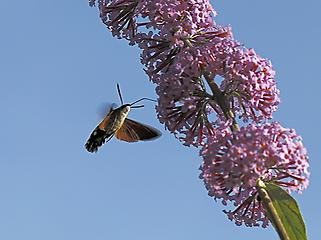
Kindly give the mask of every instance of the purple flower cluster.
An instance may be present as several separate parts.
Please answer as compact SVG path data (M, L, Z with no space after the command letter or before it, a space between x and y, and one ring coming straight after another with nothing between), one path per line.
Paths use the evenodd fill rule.
M260 179L264 181L273 182L285 187L289 192L294 191L301 192L307 187L309 174L306 149L303 147L301 137L297 135L293 129L284 128L278 123L274 122L261 125L250 125L243 127L238 131L233 134L229 133L218 137L214 140L209 140L200 153L204 160L200 169L202 171L200 176L203 180L210 196L212 196L216 199L222 199L223 205L230 201L236 206L243 206L235 211L228 213L229 218L234 219L238 225L243 222L249 226L257 225L257 221L262 221L266 225L268 220L264 215L264 211L263 207L257 199L258 195L256 187L257 180Z
M270 61L261 57L252 49L247 49L234 39L231 28L218 25L213 19L216 13L208 0L89 0L90 5L94 6L97 1L101 19L114 36L128 40L131 45L136 45L142 50L141 61L150 80L155 83L158 97L157 114L161 123L185 145L201 148L200 154L203 159L201 170L201 176L210 196L222 200L223 204L233 203L237 208L233 211L224 211L237 225L258 226L260 221L264 227L268 225L267 217L258 196L256 183L259 179L277 184L291 191L301 192L308 184L308 165L307 154L301 139L293 130L284 128L277 123L268 123L280 101L275 79L275 74ZM240 129L239 124L245 126Z

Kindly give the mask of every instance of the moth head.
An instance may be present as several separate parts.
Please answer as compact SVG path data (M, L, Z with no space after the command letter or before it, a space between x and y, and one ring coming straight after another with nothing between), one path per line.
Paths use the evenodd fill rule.
M131 109L131 105L129 104L125 104L120 107L120 108L122 112L127 114Z

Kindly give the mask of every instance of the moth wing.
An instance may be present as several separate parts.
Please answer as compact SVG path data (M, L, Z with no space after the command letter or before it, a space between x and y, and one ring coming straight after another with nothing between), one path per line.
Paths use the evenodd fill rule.
M110 132L108 131L112 123L110 116L110 113L108 113L100 123L98 126L98 128L103 130L107 132Z
M112 112L116 107L117 109L117 104L108 102L104 102L100 104L99 105L97 108L96 113L97 111L97 116L101 118L105 117L107 115Z
M128 142L132 142L143 141L152 140L157 138L161 136L161 132L156 129L152 127L135 121L130 119L126 118L123 124L120 129L116 131L115 135L117 139L122 140Z

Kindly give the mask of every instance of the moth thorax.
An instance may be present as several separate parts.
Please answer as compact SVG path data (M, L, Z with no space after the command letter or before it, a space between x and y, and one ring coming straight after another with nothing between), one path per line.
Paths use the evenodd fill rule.
M121 113L122 118L126 118L128 114L131 109L132 108L128 105L123 105L120 110L120 115Z

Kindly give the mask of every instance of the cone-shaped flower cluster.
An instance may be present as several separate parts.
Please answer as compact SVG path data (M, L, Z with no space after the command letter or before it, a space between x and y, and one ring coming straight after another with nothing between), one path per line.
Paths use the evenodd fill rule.
M237 225L258 226L261 221L263 226L267 226L268 221L257 194L256 185L257 180L271 181L290 190L301 192L308 184L308 163L306 151L299 136L293 130L284 128L277 123L268 123L279 103L279 91L276 86L275 73L270 62L256 54L254 50L245 48L233 38L231 28L218 25L213 19L216 13L208 0L89 0L91 6L98 5L101 19L114 36L128 40L131 45L136 45L142 50L141 61L151 81L155 83L158 96L157 114L159 119L184 145L200 147L203 160L201 168L201 176L210 195L217 199L221 199L225 205L230 202L238 207L233 211L225 211L230 219L235 221ZM245 125L240 129L237 124Z
M258 195L256 187L256 183L259 178L264 181L272 181L278 185L286 187L289 192L294 191L301 192L307 187L309 175L306 150L303 146L300 138L293 129L288 129L281 127L279 123L274 122L261 125L249 125L240 129L233 134L229 133L224 136L222 135L213 141L209 140L202 150L201 155L204 160L201 169L202 172L200 176L203 180L210 196L212 196L216 199L222 199L223 204L227 204L229 201L240 208L233 212L228 212L229 218L234 219L238 225L244 222L248 226L256 225L258 221L263 221L265 226L267 223L267 219L264 215L263 207L257 199Z

